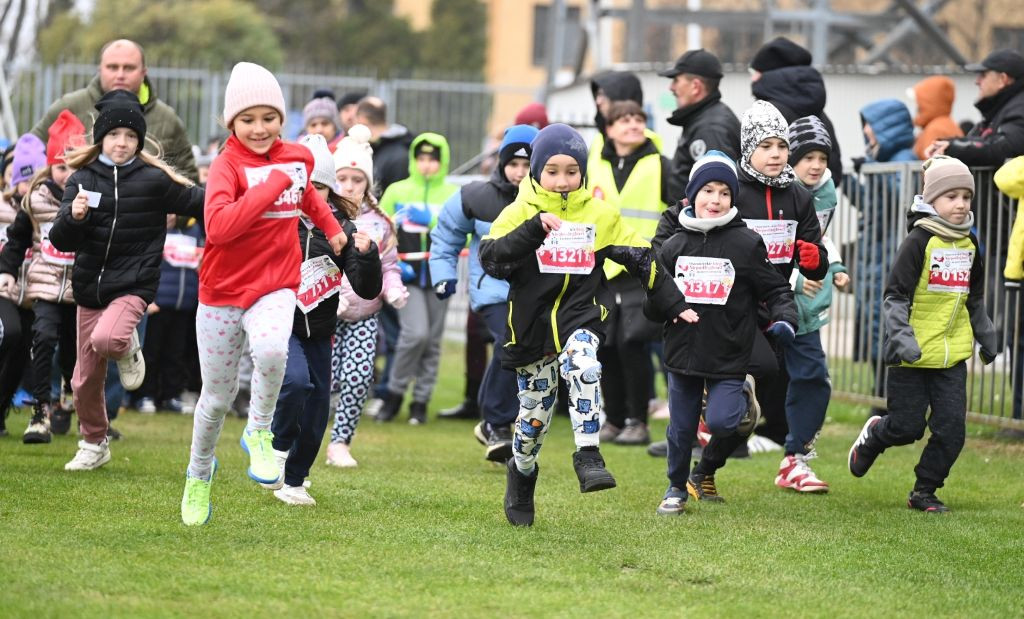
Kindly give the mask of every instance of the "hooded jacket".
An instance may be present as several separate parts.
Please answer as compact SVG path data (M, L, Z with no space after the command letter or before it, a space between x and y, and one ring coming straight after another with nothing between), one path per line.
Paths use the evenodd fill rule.
M797 326L797 334L801 335L817 331L830 321L829 311L833 297L833 280L836 273L848 271L841 261L840 252L831 239L823 234L821 239L828 258L828 272L822 282L822 287L814 296L808 296L803 293L805 277L795 270L790 277L800 321ZM837 206L837 196L834 184L831 179L830 171L826 169L825 174L814 187L806 186L813 194L816 213L821 213Z
M1003 276L1008 280L1019 282L1024 279L1024 156L1019 156L1009 161L999 168L995 174L994 181L999 190L1008 196L1019 201L1007 251L1007 260Z
M16 305L28 305L28 300L25 295L24 280L28 260L31 256L32 236L32 224L28 214L14 206L0 195L0 272L12 275L15 279L14 289L9 293L5 291L0 292L0 297L8 299Z
M98 206L89 209L83 220L75 220L71 214L71 205L78 191L65 191L59 212L50 233L50 240L57 250L76 253L72 275L72 287L76 305L93 309L102 309L118 298L129 295L139 296L148 304L154 301L159 281L166 231L166 216L170 213L195 217L203 217L204 190L199 186L186 187L172 180L166 173L136 157L126 164L110 166L96 159L72 174L67 183L67 187L79 187L101 194Z
M415 274L414 283L422 288L432 288L427 259L431 241L430 230L434 228L445 201L458 190L457 186L446 181L450 163L450 152L448 142L443 136L433 133L425 133L416 137L409 146L407 153L408 177L391 185L381 198L380 209L392 218L398 231L398 247L399 257L411 266ZM429 143L440 151L440 166L438 172L428 179L417 170L415 154L416 147L424 142Z
M413 135L405 126L396 123L391 125L371 144L373 152L373 166L376 185L377 197L380 198L390 185L408 177L409 173L407 164L409 147L413 140Z
M592 95L595 100L600 89L608 99L613 102L630 100L635 102L642 107L644 103L642 85L636 74L628 71L606 71L595 76L591 81L591 89ZM605 136L607 121L598 109L595 115L595 125L601 135Z
M182 174L194 181L198 181L198 172L188 135L183 122L172 108L157 97L149 78L145 77L138 94L146 122L146 136L145 151L161 158ZM99 114L94 105L105 95L100 86L100 79L97 74L86 87L66 94L53 103L42 117L30 131L44 142L48 140L48 130L63 110L68 108L83 124L87 134L91 135L94 122Z
M381 293L370 299L364 299L353 290L353 284L347 276L341 280L341 295L347 300L347 307L339 314L339 318L348 322L355 322L366 319L380 310L384 302L383 298L390 289L403 287L398 266L396 235L391 220L365 202L361 206L360 214L355 223L356 227L373 236L379 252L382 275Z
M682 133L678 141L672 164L672 175L685 185L694 163L709 150L718 150L737 160L740 154L740 141L741 125L740 121L730 108L721 100L721 92L715 91L700 101L676 109L667 120L669 124L682 127Z
M920 81L913 87L914 97L916 101L918 112L914 119L914 125L921 128L912 149L918 159L925 160L925 149L937 140L963 136L963 132L951 116L955 95L955 85L951 79L945 76L932 76Z
M613 301L603 269L604 260L612 258L640 280L654 307L669 314L682 312L683 301L681 293L658 267L648 242L622 222L617 209L591 196L584 187L564 194L544 190L531 176L521 183L517 199L502 211L480 244L480 258L484 269L489 275L509 280L509 315L503 367L513 369L561 352L566 339L577 329L587 329L604 338L604 322ZM547 236L540 219L541 212L553 213L563 221L595 225L594 267L586 274L540 273L536 252Z
M754 98L768 101L776 107L790 124L799 118L812 115L820 119L828 132L832 143L832 148L827 162L835 183L841 183L843 176L842 161L840 148L833 124L824 111L826 103L826 89L820 73L814 67L800 65L785 67L764 72L759 79L750 85Z
M959 159L968 166L998 166L1004 164L1005 160L1024 153L1024 78L1016 80L995 95L981 99L975 103L975 107L982 113L983 120L975 125L966 137L951 140L944 154Z
M198 248L195 253L200 256L204 242L200 225L197 221L183 227L177 226L168 229L166 233L164 258L161 265L161 274L156 297L154 302L161 310L192 311L197 308L199 284L198 268L184 260L178 260L181 245Z
M48 257L52 252L48 249L43 251L43 235L47 236L59 211L64 192L60 187L51 181L47 181L37 187L27 199L33 222L32 257L25 276L26 296L32 300L42 300L58 303L75 303L72 292L72 265L64 263L59 264Z
M671 322L678 313L659 313L650 304L644 309L650 319L664 323L665 365L669 371L714 379L741 378L747 374L758 324L758 309L761 301L767 305L771 321L785 321L796 327L797 314L789 284L767 258L767 252L760 236L748 228L737 214L730 222L703 232L679 225L676 233L664 240L657 253L659 267L666 273L676 274L677 259L682 256L703 257L729 260L735 273L728 299L724 305L685 303L683 309L693 309L701 317L697 323ZM693 207L685 207L678 216L684 220L694 220Z

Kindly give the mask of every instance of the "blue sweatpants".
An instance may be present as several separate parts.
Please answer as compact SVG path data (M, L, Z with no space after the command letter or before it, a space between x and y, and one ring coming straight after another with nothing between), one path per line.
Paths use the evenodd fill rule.
M507 328L508 307L506 303L498 303L481 307L478 313L483 319L494 342L492 357L483 377L478 397L478 403L483 415L484 420L492 426L509 426L517 417L519 409L517 377L515 371L502 368L505 352L503 346L497 343L504 341Z
M747 410L748 402L743 390L744 380L739 378L714 380L701 377L668 372L668 387L670 422L666 432L668 444L668 464L667 475L672 486L683 490L690 473L690 459L700 417L705 385L707 389L707 404L704 413L706 424L713 437L705 451L714 451L713 445L719 444L723 438L729 439L729 446L717 457L710 453L706 454L716 465L716 469L724 464L727 457L735 447L731 441L736 435L736 431Z
M308 340L291 334L288 344L288 354L284 377L272 424L274 450L289 452L285 468L285 483L290 486L301 486L318 454L330 415L331 353L331 337Z
M789 384L786 396L785 409L789 431L786 437L785 447L786 453L807 454L812 450L814 442L823 425L831 393L831 387L825 354L822 347L819 330L798 336L788 347L783 347L785 367L789 377Z

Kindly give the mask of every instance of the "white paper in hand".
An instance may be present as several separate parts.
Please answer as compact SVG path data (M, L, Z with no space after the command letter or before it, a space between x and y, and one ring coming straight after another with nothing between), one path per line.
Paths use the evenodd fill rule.
M97 208L100 204L102 194L99 192L84 190L83 186L79 183L79 192L84 193L87 197L87 206L90 208Z

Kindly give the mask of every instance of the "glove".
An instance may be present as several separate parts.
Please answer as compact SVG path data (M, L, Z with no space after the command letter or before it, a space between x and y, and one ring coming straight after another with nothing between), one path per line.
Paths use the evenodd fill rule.
M855 173L859 174L862 166L865 162L866 157L854 157L851 159Z
M398 266L402 282L407 283L416 279L416 275L415 271L411 265L403 261L399 261Z
M778 321L770 324L766 332L774 337L774 338L781 346L787 346L793 342L795 338L795 331L792 325L785 321Z
M979 351L979 357L984 365L989 365L993 363L998 353L994 353L987 351L983 346Z
M817 245L801 240L796 240L796 246L799 257L799 266L808 270L814 270L818 268L820 263L820 255Z
M429 226L433 218L433 213L425 204L409 204L407 205L400 205L399 213L396 217L396 224L400 225L398 221L407 222L421 226Z
M396 309L400 309L406 305L408 297L408 291L403 287L392 287L387 290L385 294L385 299L387 303Z
M444 280L436 284L434 288L436 296L440 300L446 299L453 295L456 291L456 280L452 279Z

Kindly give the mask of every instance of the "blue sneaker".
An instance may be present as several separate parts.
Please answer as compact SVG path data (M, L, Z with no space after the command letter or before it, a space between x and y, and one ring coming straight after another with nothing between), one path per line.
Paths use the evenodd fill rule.
M249 431L247 427L240 439L240 445L250 458L250 464L247 471L248 476L255 481L268 487L279 488L282 480L281 470L275 456L272 444L273 438L272 432L268 430Z

